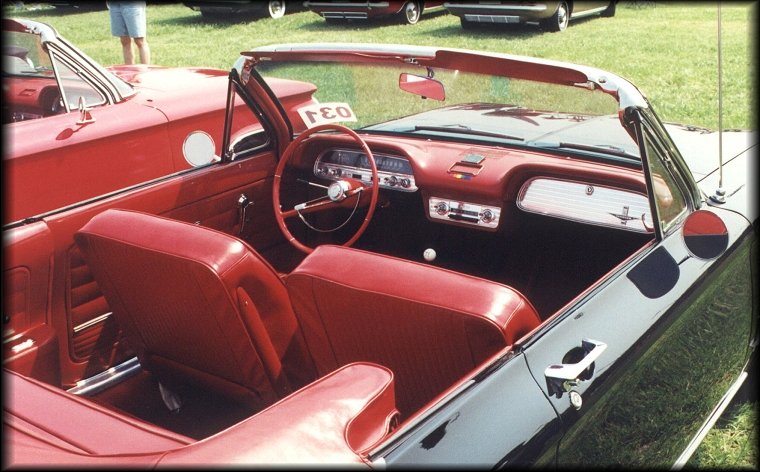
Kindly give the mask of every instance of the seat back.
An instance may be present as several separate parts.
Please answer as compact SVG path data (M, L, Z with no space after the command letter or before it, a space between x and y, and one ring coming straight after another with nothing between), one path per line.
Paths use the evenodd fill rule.
M85 259L143 367L170 387L181 388L187 385L203 387L258 408L268 405L314 379L313 367L307 353L283 283L271 266L248 245L236 238L214 230L139 212L110 209L94 217L74 237Z
M410 415L487 359L540 324L540 320L534 308L520 293L509 287L482 279L427 265L344 247L323 245L314 250L286 279L286 286L319 376L351 362L373 362L390 368L396 376L397 404L403 417Z

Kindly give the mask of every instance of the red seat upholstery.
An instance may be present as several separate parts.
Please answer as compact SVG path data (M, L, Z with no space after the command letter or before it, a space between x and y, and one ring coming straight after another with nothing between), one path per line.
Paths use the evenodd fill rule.
M21 468L55 466L108 468L113 467L192 467L218 465L325 464L363 464L368 450L386 438L394 425L396 416L393 373L381 366L359 363L345 366L311 383L257 414L205 440L196 441L106 409L86 399L4 369L4 385L9 397L3 402L4 468Z
M540 319L531 304L516 290L500 284L427 265L344 247L323 245L314 250L286 279L286 285L319 376L349 362L363 361L376 363L390 368L396 376L398 406L403 416L411 414L488 358L540 324Z
M356 363L341 367L252 417L195 445L169 453L161 464L173 467L194 466L201 464L314 464L362 464L368 451L385 439L395 424L398 413L395 406L394 375L390 370L374 364Z
M181 389L183 385L200 386L258 408L266 406L316 378L283 283L271 266L248 245L236 238L211 229L143 213L110 209L94 217L74 237L85 259L143 367L168 386Z
M4 369L3 382L7 396L3 403L4 415L4 443L9 464L46 465L59 464L63 462L94 465L100 462L94 456L138 454L142 456L133 462L139 463L156 462L165 451L185 446L194 442L193 439L159 428L131 417L120 414L41 382ZM104 458L103 465L108 464L108 460ZM124 465L132 461L124 459Z

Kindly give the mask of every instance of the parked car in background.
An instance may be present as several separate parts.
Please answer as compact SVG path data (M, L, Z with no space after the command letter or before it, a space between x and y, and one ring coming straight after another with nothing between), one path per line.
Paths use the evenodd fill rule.
M424 13L429 13L437 11L443 11L443 1L406 0L398 1L363 1L318 1L308 0L303 3L305 7L321 16L327 21L352 20L356 19L361 20L389 17L396 17L400 22L408 24L416 24Z
M24 189L5 201L2 224L32 218L131 186L142 184L191 167L184 143L191 132L201 132L219 136L223 127L228 71L200 67L178 68L138 65L101 66L63 38L50 26L30 20L5 18L3 22L2 66L3 76L2 126L4 135L3 174L15 189ZM222 150L217 143L215 150L218 154Z
M715 132L661 121L647 99L632 83L610 72L571 63L471 50L388 44L307 43L263 46L240 54L229 74L229 88L215 92L227 105L220 133L191 133L197 167L102 198L4 226L4 467L117 467L178 468L195 466L352 465L376 469L411 468L607 467L664 468L683 464L752 370L758 338L757 273L757 132ZM7 174L10 200L28 191ZM82 170L80 182L104 177ZM169 88L186 78L165 76ZM60 171L51 161L44 172Z
M68 2L64 1L55 1L51 2L46 2L51 5L62 10L77 10L84 11L99 10L103 10L107 9L107 5L105 1L72 1Z
M255 0L223 0L219 1L207 0L193 0L182 3L195 11L199 11L203 17L213 19L228 18L233 18L243 15L257 15L277 19L282 17L287 13L291 13L303 9L302 1L274 0L263 1Z
M568 26L570 21L597 15L604 17L611 17L615 15L617 0L607 2L597 1L571 1L527 2L503 1L484 1L446 2L444 5L448 12L459 17L462 28L468 28L476 24L501 24L538 23L543 30L553 32L564 31Z

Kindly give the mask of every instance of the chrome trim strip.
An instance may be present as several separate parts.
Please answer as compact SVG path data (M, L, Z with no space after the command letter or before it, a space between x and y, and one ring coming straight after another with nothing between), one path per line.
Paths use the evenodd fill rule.
M390 6L389 2L368 2L364 3L348 2L329 2L309 1L304 2L304 6L308 8L315 7L323 7L327 8L331 7L346 8L346 7L351 8L351 7L358 8L386 8Z
M716 406L674 464L670 470L679 470L683 468L704 439L707 434L722 415L725 410L730 404L736 394L748 376L748 372L744 371L727 391Z
M592 9L577 13L572 15L572 19L576 19L581 18L603 12L605 9L606 11L607 6L602 6L604 7L600 7Z
M368 19L368 14L365 12L359 12L337 11L326 11L321 13L324 18L345 19Z
M467 20L480 23L490 23L509 24L520 23L520 17L512 15L492 15L470 14L466 14L462 16Z
M540 12L545 11L547 7L545 4L537 5L522 5L508 4L504 5L498 4L484 4L462 3L447 3L449 2L443 4L445 8L458 8L479 9L483 9L499 11L501 10L508 11L517 11Z
M112 314L112 312L109 312L89 320L81 324L74 327L73 332L74 334L78 334L83 331L95 325L105 322Z
M68 392L77 395L93 395L102 391L140 372L142 369L136 356L121 364L117 365L86 379L79 381L75 386L68 390Z

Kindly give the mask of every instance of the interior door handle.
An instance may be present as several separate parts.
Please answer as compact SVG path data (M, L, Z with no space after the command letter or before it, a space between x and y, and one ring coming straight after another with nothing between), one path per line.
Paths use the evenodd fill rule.
M249 206L253 204L245 194L241 194L238 199L237 204L238 214L238 218L240 226L238 233L241 237L243 234L243 232L246 221L246 210Z
M582 374L588 370L592 365L607 348L607 344L602 342L588 339L583 339L581 348L586 353L578 363L556 364L549 365L545 370L544 374L546 378L550 395L556 395L559 399L563 392L568 392L580 382Z

